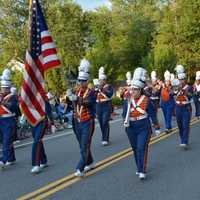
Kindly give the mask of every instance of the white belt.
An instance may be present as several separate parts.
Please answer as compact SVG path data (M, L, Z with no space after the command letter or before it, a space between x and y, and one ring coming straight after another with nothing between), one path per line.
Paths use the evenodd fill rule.
M110 101L112 99L103 99L101 100L100 101L98 100L95 101L98 102L98 103Z
M0 115L0 118L4 118L13 117L16 115L13 113L9 114L6 114Z
M186 101L180 102L182 101L176 101L176 104L182 105L181 104L183 105L190 104L190 101Z
M150 99L155 100L159 99L159 97L150 97Z
M129 120L132 121L136 121L141 120L147 118L147 115L141 115L143 116L135 117L130 117Z

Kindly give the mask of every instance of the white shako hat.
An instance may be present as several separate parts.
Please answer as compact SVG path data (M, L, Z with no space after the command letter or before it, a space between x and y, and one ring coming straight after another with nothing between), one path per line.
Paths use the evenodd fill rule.
M177 74L177 76L179 80L184 79L186 78L186 74L184 73L184 69L183 65L177 65L175 69L175 70Z
M170 81L174 80L175 78L175 76L172 72L170 75Z
M88 60L84 59L82 59L80 63L80 65L78 69L79 69L78 78L78 80L82 80L87 81L89 78L89 70L90 64Z
M2 87L6 88L10 88L12 84L10 79L11 73L11 71L10 70L6 68L6 70L5 68L0 79L1 81L1 87L4 88Z
M152 81L156 81L157 79L157 75L156 71L152 71L151 74L151 79Z
M171 77L171 75L169 71L167 69L164 74L164 77L165 81L169 81Z
M200 80L200 71L197 71L196 74L196 80Z
M99 80L106 80L107 77L106 76L104 71L104 67L100 67L99 72Z
M144 88L147 77L147 72L144 68L138 67L140 68L136 68L134 72L133 78L131 83L131 87L140 89Z
M127 80L126 81L127 85L131 85L131 82L132 76L130 71L129 70L126 74L126 78Z

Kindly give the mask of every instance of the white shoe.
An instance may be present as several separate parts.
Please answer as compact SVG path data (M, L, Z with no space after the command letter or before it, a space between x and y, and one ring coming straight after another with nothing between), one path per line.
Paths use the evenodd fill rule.
M2 170L5 166L4 162L2 161L0 161L0 167Z
M14 144L20 143L20 140L17 140L12 143Z
M146 174L143 173L139 173L139 177L141 181L142 180L146 179Z
M155 130L155 134L158 136L161 132L160 130Z
M87 172L93 169L95 165L93 162L92 164L88 165L87 164L84 168L84 172Z
M188 145L186 144L180 144L179 146L184 149L187 150L188 149Z
M76 177L83 177L84 175L85 174L78 169L74 174Z
M12 162L7 161L5 164L5 166L8 166L13 165L17 162L15 161L10 161Z
M31 169L31 173L36 174L40 173L41 171L41 170L40 166L35 166Z
M40 168L43 169L48 167L48 164L40 164Z
M67 127L69 129L73 128L72 127L72 125L68 124Z
M102 141L102 145L105 146L109 145L109 142L107 141Z
M135 174L138 175L140 174L137 170Z

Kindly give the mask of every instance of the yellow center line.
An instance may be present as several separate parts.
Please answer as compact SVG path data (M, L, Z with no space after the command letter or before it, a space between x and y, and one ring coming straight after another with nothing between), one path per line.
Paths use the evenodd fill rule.
M71 174L67 176L51 183L33 192L27 194L23 196L18 198L17 200L36 199L43 199L51 195L52 194L57 192L83 179L82 178L76 177L75 178L74 174ZM129 156L133 153L131 148L128 148L118 153L103 160L98 162L93 170L84 175L84 177L86 177L90 176L112 164L117 162L120 160ZM167 138L176 133L178 129L176 126L175 128L173 128L171 133L167 134L163 133L158 136L151 138L151 140L150 145L151 145ZM191 125L196 124L200 120L192 119L191 121Z

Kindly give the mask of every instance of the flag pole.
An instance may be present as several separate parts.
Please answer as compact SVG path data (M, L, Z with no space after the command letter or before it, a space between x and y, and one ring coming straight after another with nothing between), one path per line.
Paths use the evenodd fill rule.
M31 14L32 4L32 0L29 0L29 14L28 27L28 48L29 52L31 48L31 43L30 39L32 30L30 29L31 25L30 27L31 23L31 18L32 12Z

